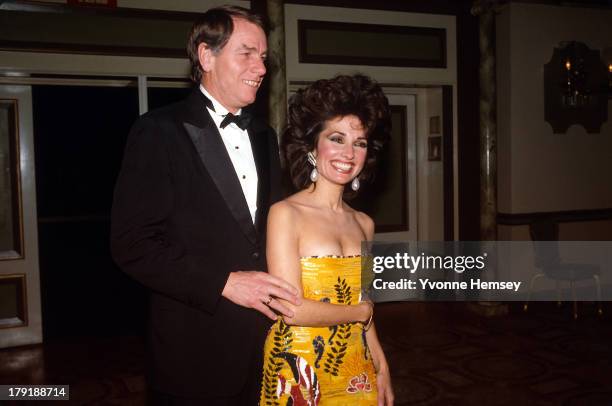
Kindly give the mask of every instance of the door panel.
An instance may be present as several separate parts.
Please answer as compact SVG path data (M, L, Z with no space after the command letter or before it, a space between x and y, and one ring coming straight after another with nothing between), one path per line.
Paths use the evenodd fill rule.
M0 348L37 343L42 342L42 329L36 210L36 196L34 163L31 86L0 86L0 102L3 107L0 116L0 141L2 173L0 184L0 198L2 202L0 213L0 242Z
M374 182L384 184L375 197L379 203L377 208L371 213L377 225L376 239L389 240L416 240L418 236L416 150L416 95L387 95L392 111L392 130L391 140L379 164L382 172Z

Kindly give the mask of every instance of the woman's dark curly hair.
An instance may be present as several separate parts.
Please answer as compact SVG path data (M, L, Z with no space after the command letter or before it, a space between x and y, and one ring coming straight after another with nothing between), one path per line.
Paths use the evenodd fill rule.
M370 181L373 177L377 157L383 146L389 139L391 121L388 101L381 88L375 81L362 74L356 74L351 76L340 75L330 79L322 79L299 91L289 100L288 123L281 137L281 157L294 187L298 190L306 189L311 183L309 176L313 168L307 160L307 153L315 150L319 135L324 128L327 121L350 115L358 117L364 129L368 145L365 165L359 176L360 181ZM345 197L352 197L356 194L349 188L345 188Z

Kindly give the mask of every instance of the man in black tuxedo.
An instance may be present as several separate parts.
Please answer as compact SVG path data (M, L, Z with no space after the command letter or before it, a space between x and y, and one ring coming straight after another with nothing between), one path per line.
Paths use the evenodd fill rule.
M281 176L276 135L270 127L244 113L243 108L253 102L266 70L264 64L267 42L260 18L246 9L227 6L208 10L193 27L188 44L194 82L200 84L185 101L145 114L134 124L128 139L123 164L116 186L112 214L111 245L113 257L122 269L150 289L150 316L148 342L150 361L148 376L150 403L168 405L248 405L258 403L263 341L270 322L263 315L275 320L277 313L291 316L291 311L275 299L279 297L299 305L296 288L265 272L265 228L269 206L281 198Z

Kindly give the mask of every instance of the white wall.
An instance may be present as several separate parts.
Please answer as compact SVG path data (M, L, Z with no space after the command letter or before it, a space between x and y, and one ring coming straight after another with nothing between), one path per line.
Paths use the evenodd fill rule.
M418 235L420 241L444 241L443 161L428 161L428 139L431 134L429 130L429 117L440 116L440 134L434 135L442 137L442 112L443 108L442 99L442 88L426 88L414 89L417 99L417 161L418 205Z
M11 72L28 74L35 73L73 75L120 76L136 76L141 75L157 77L168 77L181 78L188 77L190 66L187 58L165 58L89 55L64 54L0 51L0 72Z
M421 238L433 241L440 241L444 240L444 216L443 161L428 161L428 139L432 135L429 131L429 118L433 116L440 116L440 134L433 134L442 138L443 130L443 97L441 88L432 88L426 90L426 110L423 115L419 114L419 118L423 121L426 128L419 141L419 167L422 172L419 177L419 181L423 184L424 189L421 195L427 199L426 205L421 209L424 215L423 226L427 229L428 233L427 238Z
M569 128L566 134L554 134L550 125L544 121L544 100L543 67L552 57L553 49L562 41L573 40L583 42L592 49L602 50L612 45L612 10L591 8L559 7L537 4L511 3L503 8L497 18L497 61L499 142L498 147L498 184L499 211L509 213L519 213L612 208L612 103L609 103L609 120L602 126L600 134L589 134L580 126L575 125Z

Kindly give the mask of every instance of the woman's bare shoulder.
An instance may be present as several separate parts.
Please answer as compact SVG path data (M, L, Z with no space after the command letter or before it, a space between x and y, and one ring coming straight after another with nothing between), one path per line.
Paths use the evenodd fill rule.
M270 216L280 216L286 219L296 219L299 217L306 206L305 202L300 192L299 192L272 205L270 209Z
M291 207L295 212L300 212L309 208L313 208L312 202L308 192L304 190L296 193L282 200L283 203Z
M356 220L366 236L369 239L373 238L375 226L373 219L365 213L357 210L352 209Z
M373 221L370 216L369 216L365 213L355 209L349 205L345 200L343 203L345 211L352 214L360 224L361 225L367 225L369 224L374 225Z
M269 215L270 218L277 217L286 218L295 216L295 208L293 204L286 199L274 203L270 208Z

